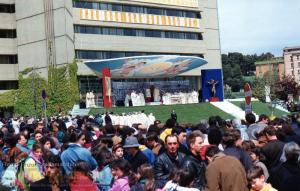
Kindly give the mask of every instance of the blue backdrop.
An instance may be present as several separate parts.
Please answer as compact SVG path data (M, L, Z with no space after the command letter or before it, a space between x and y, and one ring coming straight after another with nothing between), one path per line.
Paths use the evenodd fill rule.
M208 100L210 100L212 93L211 91L212 87L209 83L210 80L213 79L219 82L215 85L216 91L216 97L220 100L218 101L223 101L224 98L223 93L223 83L222 70L220 69L208 69L206 70L201 70L202 84L202 97L203 101Z

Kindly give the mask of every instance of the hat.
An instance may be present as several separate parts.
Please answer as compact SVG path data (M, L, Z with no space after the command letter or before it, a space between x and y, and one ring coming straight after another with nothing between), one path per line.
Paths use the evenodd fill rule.
M130 148L139 147L139 145L138 141L136 137L131 136L127 138L126 137L125 143L123 147L126 148Z

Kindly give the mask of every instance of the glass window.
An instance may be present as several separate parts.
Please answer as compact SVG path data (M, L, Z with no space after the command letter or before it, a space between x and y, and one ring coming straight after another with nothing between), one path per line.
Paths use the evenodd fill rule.
M0 38L16 38L16 30L2 29L0 29Z
M163 9L153 8L147 8L147 14L148 14L163 15L164 13L163 14Z
M197 13L195 12L185 11L184 17L185 15L185 17L194 18L198 18L197 15Z
M183 11L168 9L166 11L166 15L170 16L183 17L184 16Z
M106 3L100 3L100 8L99 6L100 10L108 10L108 4Z
M15 5L13 4L0 4L0 13L15 13Z
M99 3L97 2L93 2L92 5L92 9L97 9L98 11L99 7Z
M109 35L109 31L110 33L109 28L104 27L103 29L102 27L102 34L107 35Z
M17 55L0 55L0 64L16 64L18 62L17 57Z
M141 37L147 36L145 34L145 30L137 29L136 32L136 36L143 36Z
M161 31L150 30L146 30L145 32L145 36L148 37L161 37Z
M110 57L113 58L118 58L125 57L125 52L111 52L111 53Z
M124 35L127 36L136 36L136 30L132 29L124 29Z
M120 11L121 13L122 9L122 5L116 4L112 4L112 11Z

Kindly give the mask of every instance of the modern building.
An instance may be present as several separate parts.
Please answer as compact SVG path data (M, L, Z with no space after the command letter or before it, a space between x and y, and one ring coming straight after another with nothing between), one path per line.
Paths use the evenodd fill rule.
M299 46L297 47L287 47L283 49L284 58L285 74L285 75L289 75L293 76L298 83L300 83L300 48Z
M103 59L143 55L173 54L184 55L191 55L201 57L208 61L208 64L177 76L175 80L189 80L192 86L199 89L201 82L201 69L222 69L221 59L217 4L217 0L99 0L0 0L0 90L17 88L18 72L30 67L34 68L43 76L47 77L47 65L54 65L59 66L72 62L74 58L77 59L79 68L78 73L81 94L94 89L101 97L101 80L96 77L93 72L80 61L88 59ZM143 79L147 81L156 79Z
M269 60L261 61L259 61L255 62L256 70L256 78L262 78L265 74L269 72L269 73L274 74L278 74L278 78L281 79L284 77L284 61L283 57L277 57Z

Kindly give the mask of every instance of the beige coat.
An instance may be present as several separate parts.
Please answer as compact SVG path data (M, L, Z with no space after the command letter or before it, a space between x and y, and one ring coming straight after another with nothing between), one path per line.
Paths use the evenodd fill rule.
M248 191L247 184L246 174L244 168L240 162L240 161L235 158L231 156L226 156L224 153L220 152L213 157L212 161L208 166L206 172L207 186L206 191Z

